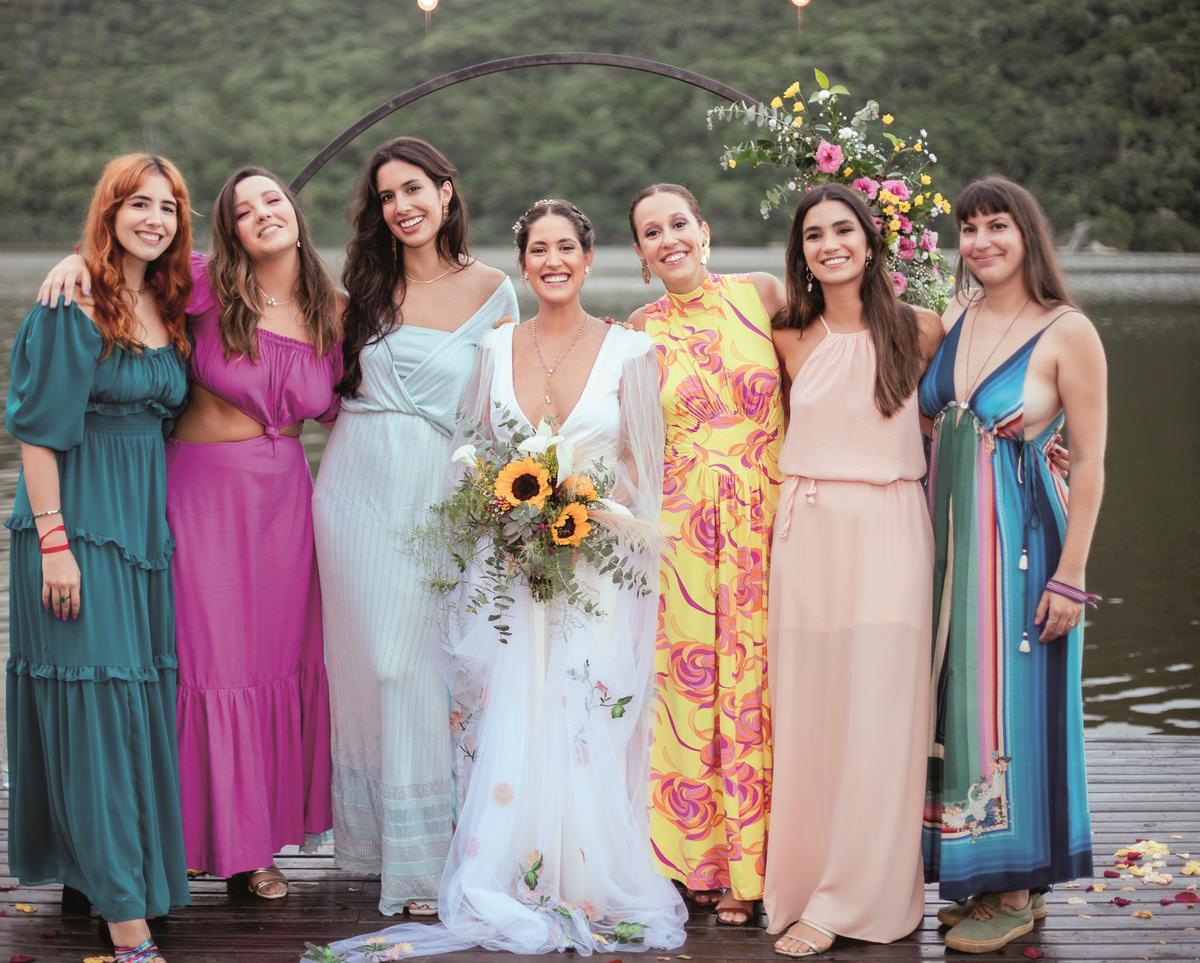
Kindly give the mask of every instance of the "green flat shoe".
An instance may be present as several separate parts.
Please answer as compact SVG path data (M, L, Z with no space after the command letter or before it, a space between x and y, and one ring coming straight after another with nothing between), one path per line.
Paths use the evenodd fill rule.
M946 947L965 953L988 953L999 949L1018 937L1029 933L1034 927L1032 908L1032 896L1023 909L1017 910L999 908L989 919L983 920L968 916L946 933L944 939Z
M996 894L984 894L983 896L949 904L938 910L937 917L939 923L952 928L969 917L976 904L977 899L982 899L994 908L998 908L999 904ZM1034 920L1041 920L1047 915L1045 893L1032 893L1031 897L1032 905L1031 913Z

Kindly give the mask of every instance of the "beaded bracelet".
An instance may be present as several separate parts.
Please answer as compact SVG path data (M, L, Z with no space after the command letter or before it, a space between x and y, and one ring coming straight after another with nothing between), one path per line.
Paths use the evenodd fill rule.
M35 519L45 517L62 514L61 508L55 508L45 511L33 513L32 517Z
M1098 608L1098 603L1104 600L1098 594L1090 593L1051 578L1046 585L1046 590L1059 595L1077 603L1088 605L1094 608Z

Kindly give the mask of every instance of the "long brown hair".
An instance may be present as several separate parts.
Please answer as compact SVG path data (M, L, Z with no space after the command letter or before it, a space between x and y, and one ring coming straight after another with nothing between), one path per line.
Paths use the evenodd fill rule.
M382 337L403 321L401 309L406 293L404 246L397 240L384 219L376 178L379 168L396 159L419 167L439 189L448 182L453 186L447 214L439 228L435 243L440 258L451 264L464 263L468 257L468 209L457 182L458 170L436 147L417 137L401 136L377 146L367 161L351 204L352 235L348 245L342 280L348 299L344 320L344 374L336 389L342 395L355 395L362 380L359 356L365 345Z
M887 248L859 194L841 184L825 184L810 190L799 203L793 219L786 254L788 304L773 321L777 327L805 329L816 322L826 307L821 283L814 278L810 292L805 274L808 265L803 250L804 221L810 209L825 201L838 201L850 209L866 235L869 259L860 286L865 321L876 353L875 400L877 409L887 418L898 412L916 388L922 368L917 316L914 309L898 300L887 267Z
M1005 178L993 176L970 182L959 195L955 204L956 217L959 228L973 218L980 215L1009 214L1021 233L1024 245L1023 280L1031 298L1044 308L1060 305L1074 306L1058 263L1048 221L1039 203L1027 189ZM970 290L981 286L967 268L960 256L955 267L955 294L968 294Z
M337 339L337 305L334 285L317 252L304 216L289 188L272 172L258 166L245 166L234 172L223 185L213 206L212 225L212 256L208 264L208 272L214 295L220 306L220 330L225 356L242 355L256 362L258 354L257 326L263 311L263 295L255 277L254 265L238 238L236 231L236 187L241 181L256 175L271 180L294 208L299 242L299 287L297 299L316 353L324 356Z
M116 237L115 224L116 212L150 175L161 175L169 182L176 204L176 234L164 253L146 266L145 288L153 293L171 342L186 357L190 348L185 329L185 308L190 298L192 285L190 265L191 245L190 198L185 182L176 167L163 157L142 152L118 156L106 165L93 193L84 228L83 249L84 260L93 282L94 320L102 336L105 356L118 344L136 351L140 350L139 325L134 309L134 294L125 284L122 260L124 252Z

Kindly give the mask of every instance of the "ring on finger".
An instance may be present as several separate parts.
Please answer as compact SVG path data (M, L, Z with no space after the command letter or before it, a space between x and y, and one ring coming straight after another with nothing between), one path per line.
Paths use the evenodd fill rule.
M59 600L60 604L65 604L70 601L70 595L60 595Z

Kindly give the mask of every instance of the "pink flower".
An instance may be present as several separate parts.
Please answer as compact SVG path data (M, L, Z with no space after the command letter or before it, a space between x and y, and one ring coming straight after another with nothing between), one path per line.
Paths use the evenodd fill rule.
M814 154L814 158L817 164L818 170L824 173L833 173L839 170L845 157L840 146L822 140Z
M898 249L897 253L899 258L904 261L910 261L915 258L917 247L916 243L909 237L900 237L898 244Z
M881 218L877 216L872 215L871 218L874 227L877 231L881 231L883 223Z
M908 287L908 281L906 277L902 272L894 271L890 273L895 293L898 297L904 294Z
M868 199L874 200L878 194L880 186L878 182L868 177L858 177L851 184L852 188L865 194Z
M924 230L919 241L919 245L921 249L928 252L932 252L937 249L938 237L938 233L928 230Z
M900 229L901 233L907 234L911 233L913 226L912 221L902 214L897 216L900 223Z
M911 196L909 189L903 180L891 179L882 181L881 189L888 191L900 201L910 200Z

